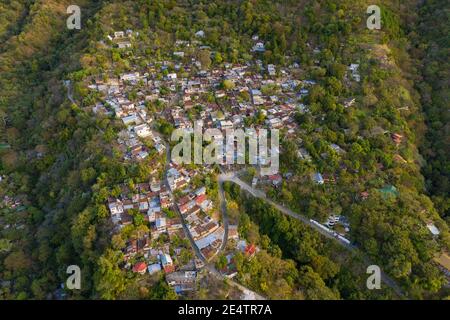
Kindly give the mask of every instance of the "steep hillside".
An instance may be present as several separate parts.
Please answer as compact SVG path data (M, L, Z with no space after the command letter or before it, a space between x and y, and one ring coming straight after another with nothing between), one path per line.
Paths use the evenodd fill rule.
M10 37L19 33L23 24L25 23L25 17L27 16L29 8L32 2L26 0L22 1L5 1L0 4L0 43L2 47L6 40Z
M0 56L1 65L0 72L1 109L4 115L4 141L9 147L2 150L2 171L8 174L3 181L2 195L9 195L24 204L20 214L3 206L1 219L3 227L2 237L14 244L0 253L2 257L1 278L8 283L2 293L5 298L48 298L59 284L58 273L62 276L65 272L65 266L73 259L72 242L69 236L73 217L78 215L90 201L88 181L81 182L78 173L86 165L85 160L89 158L94 162L92 149L99 153L97 145L106 145L97 141L101 138L95 126L95 119L91 119L67 101L63 84L64 74L62 70L79 66L77 59L87 42L88 36L69 32L66 28L66 11L69 1L36 1L31 7L19 34L8 39ZM95 8L95 3L85 2L85 19ZM94 178L88 175L89 182Z
M432 1L416 13L416 1L376 1L382 8L383 30L373 31L366 29L366 8L372 1L359 0L281 1L199 1L195 0L77 1L82 10L82 29L69 31L66 26L68 0L38 0L34 1L8 1L0 4L0 64L1 170L0 195L3 201L0 211L0 299L60 298L68 264L81 266L83 287L80 291L64 291L72 299L100 298L105 299L142 298L149 299L171 299L177 297L163 278L139 278L122 267L125 238L113 234L113 227L106 204L109 198L121 193L117 186L125 183L131 187L149 179L149 164L124 162L116 141L124 125L113 116L94 114L91 109L98 103L105 103L105 98L88 87L98 80L105 81L131 71L154 74L160 82L169 71L160 69L162 61L172 61L176 40L191 41L198 30L204 30L203 44L207 49L186 48L186 61L197 59L212 67L225 69L224 64L253 65L254 60L287 68L295 62L300 65L295 77L315 83L302 101L311 111L295 115L299 130L296 138L282 140L281 172L294 177L267 191L268 196L314 219L323 221L332 213L345 215L351 227L347 235L357 247L396 281L409 298L443 297L445 280L432 258L450 245L448 225L444 220L448 214L448 67L448 43L444 26L434 28L428 25L436 11L441 13L444 25L446 10L442 2ZM261 204L240 199L241 232L264 250L256 259L238 264L240 281L268 297L302 299L383 299L396 297L389 289L378 292L365 290L363 262L359 256L345 255L306 227L281 217ZM128 28L138 33L130 51L111 46L107 36ZM255 59L251 50L255 43L254 34L265 42L265 52ZM317 171L327 174L327 183L320 187L310 179ZM353 81L347 68L358 63L361 81ZM162 103L147 103L148 112L157 114L166 106ZM311 161L303 161L298 154L299 145L310 154ZM141 225L134 221L124 233L135 234ZM434 238L426 227L433 223L441 232ZM139 101L137 89L127 93L130 100ZM246 120L249 125L257 124L259 114ZM158 128L170 128L170 124L159 119ZM221 285L219 298L229 291ZM355 101L351 107L343 106L348 99ZM180 74L189 76L189 71L181 70ZM345 152L336 152L332 144ZM242 93L242 101L250 99Z
M421 95L423 109L426 115L427 129L426 140L422 147L422 153L427 160L427 164L423 167L423 173L427 179L426 184L429 192L442 217L449 221L450 204L449 200L450 188L449 176L450 172L449 155L450 144L449 123L450 113L448 107L450 101L449 92L449 49L450 45L449 38L450 27L448 23L450 12L449 6L443 1L428 1L420 7L418 14L418 20L411 35L414 44L411 53L421 65L422 79L416 83Z

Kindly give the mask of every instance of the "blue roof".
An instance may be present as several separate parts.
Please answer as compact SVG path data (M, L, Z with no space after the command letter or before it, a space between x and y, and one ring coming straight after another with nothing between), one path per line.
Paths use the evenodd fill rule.
M170 263L171 265L172 261L170 256L166 254L162 254L160 258L161 259L161 263L164 265L166 265Z
M161 267L159 263L157 263L149 265L147 269L148 269L149 274L155 273L156 272L161 271Z
M317 182L323 183L324 181L322 176L321 173L318 172L314 174L314 180Z

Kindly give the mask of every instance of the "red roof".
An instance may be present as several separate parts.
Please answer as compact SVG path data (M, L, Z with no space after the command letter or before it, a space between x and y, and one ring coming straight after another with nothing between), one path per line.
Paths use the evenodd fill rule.
M269 175L268 178L272 181L274 181L282 179L281 175L279 174L275 174L273 175Z
M245 249L245 253L248 255L252 255L256 252L256 248L254 244L250 244L252 245L247 245L247 247Z
M403 138L403 136L397 133L393 133L395 134L392 134L392 139L393 139L395 143L400 144Z
M170 273L175 271L175 266L173 265L165 265L163 268L165 273Z
M207 196L204 194L202 194L198 196L195 201L196 201L197 205L201 205L203 202L207 200Z
M186 212L189 208L189 203L185 203L185 204L179 206L179 209L181 213L182 213Z
M189 202L191 199L190 200L189 196L183 196L183 197L179 199L178 203L180 206L185 204Z
M146 263L144 262L139 262L135 264L133 268L133 272L139 272L137 273L145 272L145 271L147 267Z

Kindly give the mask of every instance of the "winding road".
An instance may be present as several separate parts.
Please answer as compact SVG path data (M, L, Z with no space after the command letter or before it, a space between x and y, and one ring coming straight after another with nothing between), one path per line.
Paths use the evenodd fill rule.
M360 251L364 261L367 266L372 265L370 261L355 245L347 243L334 235L321 228L317 224L312 223L310 219L304 216L276 203L267 197L265 193L252 187L240 179L237 172L221 173L218 178L220 187L225 182L231 182L236 184L254 197L261 199L275 208L282 213L297 220L298 220L314 229L327 238L335 241L345 248L350 251ZM399 296L405 298L404 294L400 287L395 283L396 282L383 272L381 272L381 280L392 289ZM223 187L220 188L223 193Z

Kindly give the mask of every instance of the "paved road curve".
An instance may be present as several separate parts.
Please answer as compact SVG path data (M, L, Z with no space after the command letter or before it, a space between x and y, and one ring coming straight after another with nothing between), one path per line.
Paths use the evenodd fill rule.
M300 221L314 229L320 233L327 238L337 241L339 244L350 251L355 251L359 249L355 245L346 243L340 239L329 233L310 221L310 219L287 208L276 203L270 199L268 199L265 193L252 187L243 181L238 177L238 173L234 172L229 172L227 173L223 173L218 177L221 186L225 181L232 182L240 186L244 190L250 194L255 197L263 200L284 214ZM401 297L405 297L400 287L388 276L385 273L381 272L381 280L387 285L395 291L397 295ZM364 261L368 266L372 264L368 258L363 255Z
M224 229L224 234L220 251L223 251L226 247L228 239L229 222L227 212L227 208L226 201L223 188L223 181L220 181L220 177L219 175L218 182L218 190L222 215L222 221Z

